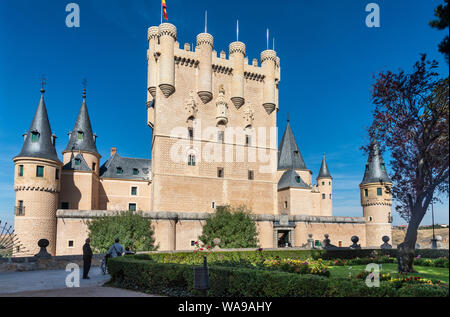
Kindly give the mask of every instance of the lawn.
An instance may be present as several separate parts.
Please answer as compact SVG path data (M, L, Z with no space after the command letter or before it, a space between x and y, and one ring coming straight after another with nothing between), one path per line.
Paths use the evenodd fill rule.
M449 268L442 268L423 266L415 266L414 268L419 273L411 274L411 276L417 276L425 278L432 280L440 280L448 284L449 282ZM349 268L352 267L351 271L353 276L355 276L359 273L365 270L366 265L357 265L353 266L330 266L329 269L331 277L348 277L350 270ZM397 264L391 263L387 264L382 264L382 268L381 273L389 273L393 274L397 273Z

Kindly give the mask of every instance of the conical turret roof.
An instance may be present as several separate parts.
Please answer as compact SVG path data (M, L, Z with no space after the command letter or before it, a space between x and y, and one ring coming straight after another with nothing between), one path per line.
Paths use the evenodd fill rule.
M293 169L307 169L304 161L301 154L288 120L288 122L285 130L279 147L278 156L278 170Z
M21 152L15 157L34 157L47 159L59 162L55 147L52 138L52 134L44 99L44 94L45 90L41 88L41 97L37 109L23 145Z
M288 188L297 188L310 189L311 187L303 181L296 171L292 169L288 169L290 170L285 171L279 181L277 186L278 190L280 190Z
M380 151L378 143L376 141L372 141L369 155L368 160L366 166L364 177L361 184L373 183L380 182L393 183L387 173L385 165L382 157Z
M325 157L325 153L323 156L322 162L319 173L317 178L332 178L332 177L327 166L326 160Z
M93 153L99 155L93 133L87 107L86 102L85 96L83 96L83 101L76 121L73 129L70 136L69 142L65 150L66 151L84 151Z

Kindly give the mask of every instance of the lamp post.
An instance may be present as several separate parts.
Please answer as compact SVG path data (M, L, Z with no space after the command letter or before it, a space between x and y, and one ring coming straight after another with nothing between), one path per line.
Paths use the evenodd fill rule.
M437 249L437 241L435 236L434 221L434 206L433 199L431 200L432 218L432 240L431 238L432 245L432 249Z

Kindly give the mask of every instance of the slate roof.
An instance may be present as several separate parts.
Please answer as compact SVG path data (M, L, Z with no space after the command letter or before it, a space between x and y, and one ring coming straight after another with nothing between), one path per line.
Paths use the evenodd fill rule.
M64 151L84 151L99 154L96 145L87 108L86 101L85 97L83 97L83 101L76 121L73 129L70 136L68 145ZM78 132L83 132L83 140L78 140Z
M44 99L44 94L45 90L42 89L40 101L25 140L21 152L15 157L34 157L47 159L59 162L55 147L52 141L52 134ZM39 132L39 137L37 142L32 142L32 132Z
M294 135L288 122L285 130L279 147L278 156L278 170L290 169L294 169L298 170L307 169L296 141Z
M278 183L278 190L280 190L288 188L298 188L311 189L311 187L303 181L299 175L297 174L295 170L291 169L290 169L286 171L285 171L280 179Z
M376 141L372 141L371 147L363 179L361 184L374 183L380 182L393 183L387 173L383 159L381 155L378 143Z
M91 171L91 169L87 163L82 155L83 154L78 153L77 155L72 155L71 159L68 163L64 165L62 169L65 170L74 170L87 171ZM78 165L75 164L76 159L78 159L80 160L80 164Z
M332 178L332 177L327 166L326 160L325 157L325 153L323 156L322 163L320 168L319 173L317 178Z
M150 180L151 164L151 160L149 159L130 158L122 157L116 153L108 159L100 168L100 177L105 178L131 179L142 180ZM122 174L117 174L117 168L122 168ZM133 169L138 169L138 175L133 175Z

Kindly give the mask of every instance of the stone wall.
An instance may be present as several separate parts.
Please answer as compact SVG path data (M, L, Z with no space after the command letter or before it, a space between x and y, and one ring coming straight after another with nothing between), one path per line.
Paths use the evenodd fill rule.
M82 255L74 255L72 256L55 256L47 258L35 257L27 257L5 258L0 258L0 272L18 272L23 271L46 270L58 270L66 269L66 266L71 263L75 263L82 267L83 263ZM100 266L102 260L104 256L103 254L97 254L93 256L92 262L92 266Z

